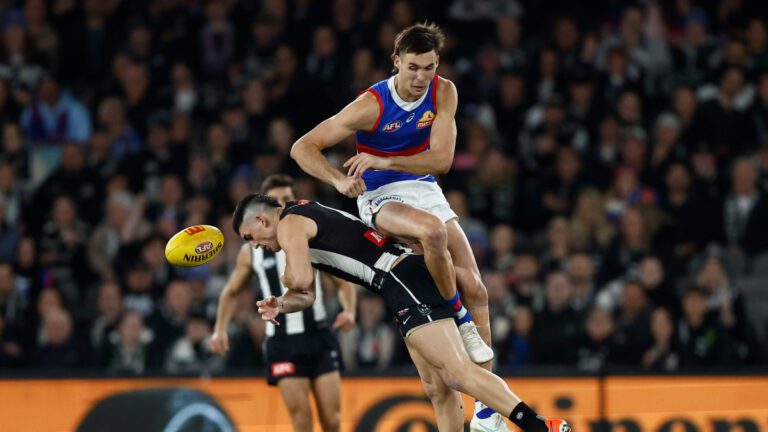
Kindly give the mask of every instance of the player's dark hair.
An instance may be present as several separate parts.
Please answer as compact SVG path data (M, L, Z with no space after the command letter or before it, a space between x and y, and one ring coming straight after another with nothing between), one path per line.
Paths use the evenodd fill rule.
M423 54L434 50L438 55L443 48L445 41L445 36L440 27L433 23L429 23L425 22L416 24L401 31L396 37L394 43L394 50L391 56L402 55L408 53Z
M252 193L241 199L238 203L233 214L232 221L232 227L235 233L240 234L240 228L243 222L245 214L249 209L256 210L262 212L266 210L280 207L280 205L275 198L260 194Z
M266 194L270 189L285 187L290 187L293 191L294 180L292 177L284 174L273 174L264 179L261 185L260 190L260 194Z

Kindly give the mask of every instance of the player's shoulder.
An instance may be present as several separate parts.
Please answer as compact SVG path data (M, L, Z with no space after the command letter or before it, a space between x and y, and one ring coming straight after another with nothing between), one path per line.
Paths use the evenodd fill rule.
M437 89L438 97L445 96L451 96L457 94L457 88L453 81L438 75L437 78Z

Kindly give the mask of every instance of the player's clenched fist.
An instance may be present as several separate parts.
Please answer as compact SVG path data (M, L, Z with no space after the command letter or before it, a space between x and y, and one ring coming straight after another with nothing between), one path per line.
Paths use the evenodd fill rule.
M354 177L361 177L365 171L370 169L379 170L388 169L390 161L386 158L381 157L365 153L359 153L346 161L343 165L344 168L348 168L348 175Z
M344 177L344 178L337 180L333 184L337 191L346 196L350 198L354 198L362 194L366 191L366 187L364 181L359 177Z
M226 332L214 332L210 340L210 345L211 351L217 354L222 355L226 353L229 349L229 345L228 336Z

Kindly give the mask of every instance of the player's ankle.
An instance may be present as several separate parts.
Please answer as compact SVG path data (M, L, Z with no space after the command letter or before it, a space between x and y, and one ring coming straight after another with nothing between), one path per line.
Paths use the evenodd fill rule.
M521 428L525 432L548 432L548 428L546 424L546 419L540 416L532 409L528 405L521 401L512 411L509 415L509 419L516 425Z

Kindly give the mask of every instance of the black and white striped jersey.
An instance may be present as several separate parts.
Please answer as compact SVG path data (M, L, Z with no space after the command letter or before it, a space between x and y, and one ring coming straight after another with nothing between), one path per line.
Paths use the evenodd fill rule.
M281 215L281 219L289 215L299 215L314 220L317 225L317 235L309 241L311 263L315 268L363 286L376 292L381 277L390 270L398 257L411 250L390 241L380 233L367 226L357 217L345 212L312 201L300 200L287 203Z
M278 335L291 335L307 333L311 333L320 328L328 328L327 315L323 300L323 294L321 286L321 280L319 272L315 270L315 282L316 299L312 307L302 311L286 314L279 314L277 320L281 326L276 326L270 322L266 322L266 335L270 337ZM271 295L278 296L284 294L287 290L280 280L285 270L286 262L285 253L281 251L276 253L268 250L252 248L252 267L257 278L260 291L260 297L265 298Z

